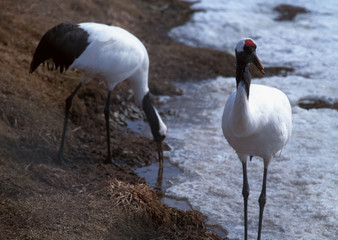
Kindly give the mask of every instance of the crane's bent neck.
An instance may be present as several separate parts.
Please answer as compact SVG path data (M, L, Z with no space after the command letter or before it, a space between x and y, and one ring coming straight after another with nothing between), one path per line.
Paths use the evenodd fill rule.
M142 101L142 106L145 113L148 121L151 128L151 131L155 141L158 142L162 142L166 136L167 132L167 128L165 124L163 122L159 114L153 105L152 105L149 93L149 91L144 97Z

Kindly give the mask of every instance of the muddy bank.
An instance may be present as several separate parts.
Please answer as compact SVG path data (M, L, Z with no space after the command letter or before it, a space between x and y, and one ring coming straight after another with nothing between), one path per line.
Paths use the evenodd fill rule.
M120 26L135 34L144 42L150 57L150 68L149 85L155 101L157 95L171 95L182 94L182 91L173 85L173 81L199 80L220 76L235 76L235 60L233 56L223 52L202 48L193 48L173 41L166 35L170 29L187 21L193 12L189 7L189 3L178 1L151 0L141 1L136 0L116 1L92 0L58 1L58 3L34 0L0 1L0 82L0 239L222 239L214 233L208 231L205 225L203 216L196 211L183 211L163 205L154 191L145 184L145 180L134 173L135 167L144 166L157 161L156 147L151 139L130 131L125 126L126 119L143 119L145 115L134 105L133 96L127 83L119 84L115 90L111 105L112 118L111 129L111 140L113 159L121 165L123 169L103 164L106 154L105 125L103 111L107 93L104 82L98 79L85 85L74 100L71 112L71 119L65 147L65 156L72 161L62 166L55 163L63 124L65 99L78 84L81 75L75 71L69 71L62 75L56 72L49 72L41 67L32 75L28 74L29 67L33 52L43 33L53 26L62 22L78 22L93 21ZM285 74L293 69L271 68L266 70L267 74Z
M219 75L232 76L234 72L233 65L233 57L225 53L204 49L195 49L172 41L166 34L169 29L188 20L192 12L188 3L177 1L139 1L135 0L119 1L57 1L59 2L31 1L0 1L0 26L0 208L0 239L217 239L221 238L206 229L203 216L196 211L183 211L163 205L156 193L145 184L145 180L134 173L135 166L143 166L157 160L156 148L152 140L130 131L124 127L124 118L142 119L144 117L134 105L132 94L127 83L120 84L114 92L111 108L113 114L112 129L112 145L113 159L122 166L122 170L102 163L106 156L105 129L103 111L106 95L105 83L100 80L90 82L83 87L74 101L71 113L71 120L66 143L65 156L72 161L62 166L55 163L61 135L65 99L79 82L80 74L74 70L63 74L49 72L42 68L32 75L28 74L29 65L35 48L43 33L51 27L61 22L75 22L92 21L116 25L127 29L141 39L148 49L151 63L149 85L155 101L158 94L170 95L183 93L173 85L172 81L198 80Z

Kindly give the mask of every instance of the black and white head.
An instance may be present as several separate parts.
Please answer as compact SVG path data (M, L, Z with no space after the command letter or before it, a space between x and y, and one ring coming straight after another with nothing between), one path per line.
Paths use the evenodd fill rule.
M256 54L256 45L253 41L253 40L249 38L244 38L246 39L243 39L238 42L235 50L236 54L237 61L245 64L249 64L251 62L255 65L262 74L265 74L264 69L259 59Z
M155 142L162 142L165 138L167 134L167 128L160 116L157 110L154 107L154 109L156 116L156 117L153 124L151 126L152 135L153 135Z

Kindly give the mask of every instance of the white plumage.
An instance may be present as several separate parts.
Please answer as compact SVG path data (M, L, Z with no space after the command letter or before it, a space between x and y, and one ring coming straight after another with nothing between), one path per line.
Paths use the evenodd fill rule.
M262 85L254 84L250 84L250 95L248 100L244 87L240 84L237 90L232 93L229 98L224 109L222 124L223 134L231 146L236 150L237 154L253 156L258 156L264 159L269 159L282 148L287 142L291 135L291 107L288 99L285 94L278 89Z
M99 77L103 77L108 82L110 91L116 86L116 84L129 78L131 82L134 78L134 85L137 90L135 94L139 103L141 103L143 96L149 91L147 83L148 83L148 74L149 60L147 52L143 44L133 35L121 28L117 27L94 23L79 23L79 27L85 30L89 35L88 39L89 45L85 50L73 63L69 68L76 68L91 76L95 74Z
M263 158L264 162L264 171L262 191L259 199L260 209L258 236L259 240L261 237L261 233L263 214L266 198L266 184L267 172L270 161L275 154L283 148L290 138L292 129L292 114L290 102L285 94L276 88L255 84L251 84L250 62L254 63L260 71L264 74L264 69L256 54L256 46L251 39L243 39L236 45L236 77L237 87L228 98L224 110L222 120L222 127L223 133L229 144L236 152L242 164L243 170L243 189L242 193L244 198L244 211L245 239L247 239L247 204L249 193L249 188L246 163L249 157L257 156Z
M34 72L37 67L43 62L49 59L53 61L56 69L60 68L60 72L69 69L75 68L82 72L82 79L80 83L66 100L66 109L64 125L59 153L59 160L62 161L63 157L63 148L70 108L72 104L72 100L84 83L94 78L99 78L105 80L108 85L108 95L104 111L106 120L107 142L108 157L106 162L111 162L109 118L111 94L115 86L120 82L125 80L129 81L134 93L136 103L143 108L149 122L154 139L158 144L159 156L160 162L163 162L163 151L162 142L166 136L167 132L167 128L157 111L152 104L149 95L148 81L149 61L147 50L139 39L127 31L121 28L97 23L63 24L56 26L47 31L40 41L36 49L31 63L30 72Z

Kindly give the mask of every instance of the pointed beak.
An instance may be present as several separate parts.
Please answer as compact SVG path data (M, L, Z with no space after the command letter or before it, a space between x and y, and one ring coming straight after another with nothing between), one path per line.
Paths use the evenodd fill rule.
M264 76L265 74L264 68L260 61L255 52L254 51L252 61L253 63Z

